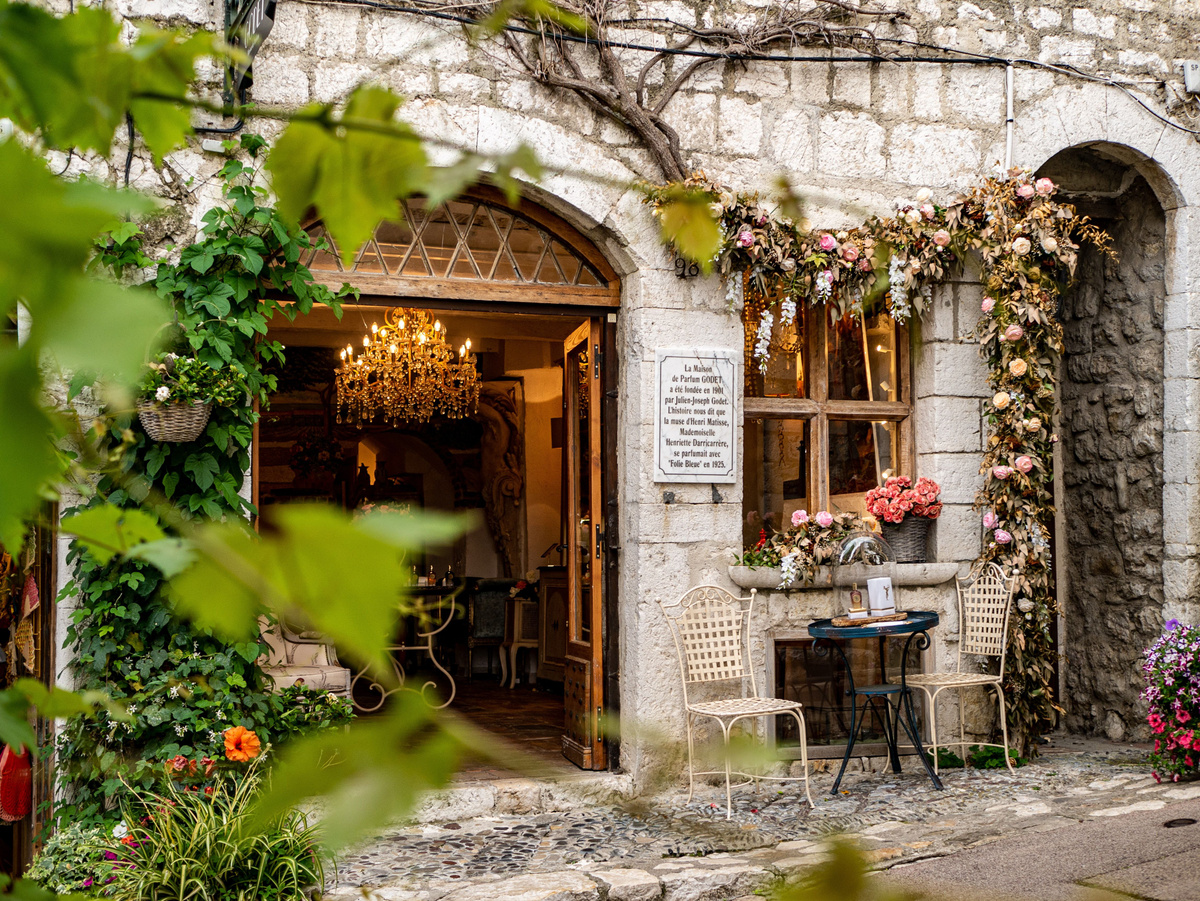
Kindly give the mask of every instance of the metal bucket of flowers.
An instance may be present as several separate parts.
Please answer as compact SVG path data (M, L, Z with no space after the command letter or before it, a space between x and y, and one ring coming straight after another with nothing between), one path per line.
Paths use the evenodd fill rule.
M241 373L229 368L215 369L199 359L164 352L148 365L140 385L141 395L137 407L140 421L148 436L156 442L188 442L196 440L203 432L209 420L214 405L231 406L246 398L246 382Z
M882 533L900 563L925 563L927 554L927 536L929 523L941 514L940 485L931 479L920 477L914 485L908 477L891 477L880 487L867 491L865 495L866 508L881 524Z

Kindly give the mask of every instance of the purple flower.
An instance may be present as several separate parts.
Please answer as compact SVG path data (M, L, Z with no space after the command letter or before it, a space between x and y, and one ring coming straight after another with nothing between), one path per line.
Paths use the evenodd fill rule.
M114 852L110 851L105 851L104 854L105 859L111 861L117 860L117 856Z
M1178 628L1180 624L1177 619L1172 618L1165 623L1165 627L1167 631L1173 631Z
M93 884L93 880L90 876L82 883L82 887L87 888L91 887Z

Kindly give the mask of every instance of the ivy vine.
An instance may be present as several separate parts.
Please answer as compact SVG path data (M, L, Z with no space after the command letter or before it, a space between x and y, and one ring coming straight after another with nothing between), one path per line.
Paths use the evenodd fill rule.
M150 284L169 303L175 318L164 334L164 350L194 357L213 369L236 372L247 385L247 403L215 407L204 434L194 442L165 444L149 440L132 410L110 410L98 440L100 453L113 462L87 504L135 507L156 494L166 499L186 518L216 519L254 514L252 503L240 494L248 473L254 423L269 401L285 353L282 345L266 336L271 319L280 316L292 320L320 303L340 312L340 293L316 284L302 260L312 245L306 232L286 225L269 203L259 179L265 141L248 134L226 146L232 154L219 171L225 202L205 213L196 242L181 249L177 262L159 261ZM165 761L175 756L218 756L222 730L240 724L277 743L287 737L277 696L268 693L257 661L267 648L258 640L232 645L174 619L164 576L151 564L116 557L103 562L75 541L67 557L75 576L63 594L77 599L68 634L73 673L80 689L103 689L125 706L127 719L108 715L70 721L59 738L58 759L70 802L59 810L70 820L94 821L112 815L117 797L129 786L149 787ZM100 243L94 264L127 279L151 268L138 226L127 223Z

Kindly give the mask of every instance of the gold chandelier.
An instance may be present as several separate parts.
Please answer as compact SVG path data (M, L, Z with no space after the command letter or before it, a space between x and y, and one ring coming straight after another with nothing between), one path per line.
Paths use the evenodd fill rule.
M447 339L444 326L427 311L393 308L387 311L383 328L373 323L359 353L351 344L341 351L341 364L336 372L337 421L360 425L378 419L395 424L400 421L428 421L436 414L459 419L476 411L480 387L479 377L469 338L458 350L456 357Z

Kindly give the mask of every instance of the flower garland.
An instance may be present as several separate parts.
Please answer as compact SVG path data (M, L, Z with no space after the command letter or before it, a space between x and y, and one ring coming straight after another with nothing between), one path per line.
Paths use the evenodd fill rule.
M841 316L885 311L901 324L924 313L934 287L961 270L964 257L978 253L985 295L976 332L993 396L987 405L988 437L981 468L986 480L975 501L990 534L980 557L1016 574L1015 595L1019 612L1010 637L1005 681L1010 733L1024 754L1032 751L1036 738L1053 728L1056 711L1052 681L1056 653L1049 628L1057 609L1050 591L1051 563L1047 536L1053 514L1052 469L1055 369L1062 347L1062 330L1054 315L1060 295L1074 278L1080 240L1111 254L1110 238L1069 205L1055 200L1056 186L1047 178L1035 179L1029 170L1017 168L992 176L944 206L935 202L927 188L899 205L893 217L874 217L856 228L837 231L808 229L770 207L757 195L735 194L698 173L682 184L647 190L647 200L658 217L683 194L704 196L720 222L723 239L714 261L718 272L733 284L743 271L768 302L759 325L753 353L758 366L766 367L776 304L788 303L791 316L798 303L833 305Z

